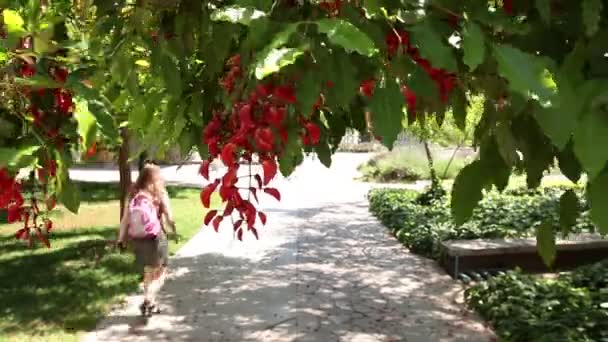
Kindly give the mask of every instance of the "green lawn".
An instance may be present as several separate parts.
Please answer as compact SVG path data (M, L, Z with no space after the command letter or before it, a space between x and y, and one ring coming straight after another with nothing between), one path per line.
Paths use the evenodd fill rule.
M82 333L94 327L97 320L107 312L111 304L118 303L124 295L136 291L140 280L134 269L132 256L128 253L121 253L106 246L106 241L115 239L118 225L119 208L116 199L116 186L82 184L84 201L77 216L59 207L53 214L55 227L51 240L51 250L37 244L32 250L21 241L15 240L14 235L19 225L0 225L0 307L0 341L77 341ZM171 241L169 250L173 253L200 229L205 212L200 203L199 190L170 188L170 195L178 230L183 239L177 244Z

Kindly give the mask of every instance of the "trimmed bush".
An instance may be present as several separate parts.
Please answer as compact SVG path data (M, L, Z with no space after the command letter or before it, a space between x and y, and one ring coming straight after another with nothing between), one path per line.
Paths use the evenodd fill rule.
M477 284L465 291L466 303L476 311L493 326L502 341L608 341L608 289L607 285L608 271L608 260L600 263L582 267L571 273L561 275L556 279L546 279L513 271Z
M454 239L501 238L521 238L534 236L536 226L542 222L550 222L557 232L561 231L559 220L559 199L565 188L558 187L541 189L536 191L517 189L500 193L492 191L486 195L474 212L471 220L460 226L454 224L451 217L448 199L434 202L430 205L420 205L414 202L419 193L410 190L396 189L375 189L369 193L370 209L393 233L401 242L413 252L431 258L437 258L441 241ZM580 191L578 191L583 212L572 232L593 231L594 227L588 216L587 205Z

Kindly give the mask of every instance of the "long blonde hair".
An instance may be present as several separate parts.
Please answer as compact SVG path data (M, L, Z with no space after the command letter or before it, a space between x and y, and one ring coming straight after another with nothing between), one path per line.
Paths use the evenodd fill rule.
M163 182L160 176L160 168L156 165L148 163L140 170L139 175L131 190L131 198L141 191L145 191L152 195L155 201L160 201L166 190Z

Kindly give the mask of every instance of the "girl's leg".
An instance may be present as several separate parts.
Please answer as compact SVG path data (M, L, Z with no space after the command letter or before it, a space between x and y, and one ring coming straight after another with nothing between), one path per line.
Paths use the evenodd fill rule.
M155 276L155 269L151 267L147 266L144 269L143 283L144 297L144 301L140 307L142 314L146 315L146 311L152 302L153 298L152 286Z
M157 301L157 297L158 293L162 287L165 279L165 266L161 266L154 269L152 278L148 287L148 293L149 303L158 307Z

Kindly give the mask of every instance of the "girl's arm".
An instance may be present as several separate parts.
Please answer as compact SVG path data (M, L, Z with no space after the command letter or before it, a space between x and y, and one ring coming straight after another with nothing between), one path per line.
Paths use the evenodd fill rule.
M169 224L174 232L176 231L175 223L173 219L173 215L171 209L169 197L167 192L165 191L161 199L162 214L165 215L165 219Z

